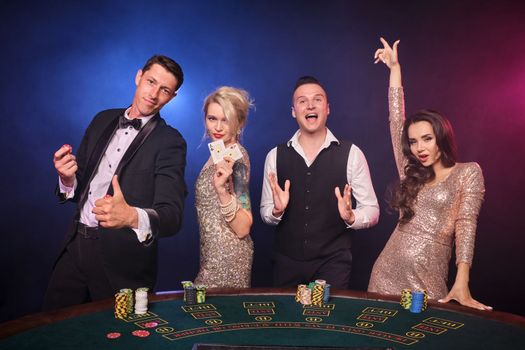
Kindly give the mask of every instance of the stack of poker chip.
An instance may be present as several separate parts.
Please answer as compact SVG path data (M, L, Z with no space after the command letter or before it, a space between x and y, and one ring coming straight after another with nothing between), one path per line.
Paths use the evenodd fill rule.
M422 292L424 296L423 299L423 304L422 311L425 311L427 309L428 303L428 294L426 290L422 290L421 292Z
M324 286L323 303L327 304L329 302L330 296L330 289L331 285L327 283Z
M307 285L303 284L298 285L297 291L295 297L295 301L304 305L309 305L320 306L324 303L328 303L330 296L330 291L331 285L324 280L316 280L315 282L311 282Z
M427 299L428 299L426 291L423 291L417 290L412 292L412 299L410 308L410 312L415 313L419 313L425 310L427 305Z
M148 288L138 288L135 292L135 314L144 314L147 312L148 308Z
M308 288L305 288L301 290L300 299L300 303L303 305L311 305L312 303L312 290Z
M321 306L323 301L324 287L323 285L316 282L316 283L313 288L312 293L311 301L314 306Z
M412 293L410 289L403 289L401 292L401 297L400 304L403 308L407 310L410 309L412 302Z
M188 304L187 303L187 290L193 287L193 282L189 281L182 281L181 283L184 291L183 298L184 303Z
M206 287L203 285L197 285L196 287L195 285L196 296L196 300L197 304L205 303L206 291Z
M120 293L125 293L127 298L126 310L128 314L132 314L134 310L133 289L122 289L121 288Z
M128 314L127 309L128 297L127 293L123 292L118 292L115 296L115 310L114 314L115 318L121 319L125 319L126 318Z
M326 281L324 280L318 279L313 283L321 285L324 287L326 285Z
M299 284L301 285L298 285L297 291L296 293L295 300L298 304L301 300L301 296L302 290L306 289L308 287L304 284Z
M326 281L324 280L318 279L314 282L317 284L319 284L323 286L323 294L322 303L327 303L329 299L330 293L330 289L331 285L326 283Z
M197 291L195 287L191 281L183 281L182 283L184 290L184 295L183 299L185 304L190 305L196 304L197 302Z

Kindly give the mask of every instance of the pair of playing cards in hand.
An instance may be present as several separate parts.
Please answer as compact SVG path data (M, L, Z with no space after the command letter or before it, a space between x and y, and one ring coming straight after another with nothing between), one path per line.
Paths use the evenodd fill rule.
M222 160L225 156L232 158L235 162L243 157L242 153L239 148L239 147L236 143L229 146L225 147L223 140L219 140L209 143L208 145L214 164L216 164Z

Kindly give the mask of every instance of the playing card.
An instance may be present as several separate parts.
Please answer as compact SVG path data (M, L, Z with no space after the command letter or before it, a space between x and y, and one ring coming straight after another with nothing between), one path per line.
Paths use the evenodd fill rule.
M225 149L224 156L227 156L231 158L235 161L241 159L243 156L241 151L239 148L238 144L234 143L236 144L231 145Z
M225 151L225 146L223 140L219 140L209 143L208 145L214 164L216 164L223 159L223 154Z

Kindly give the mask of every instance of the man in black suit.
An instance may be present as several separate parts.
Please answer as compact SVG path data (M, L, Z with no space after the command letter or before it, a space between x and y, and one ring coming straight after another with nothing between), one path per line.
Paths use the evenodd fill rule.
M78 203L74 219L54 267L44 302L44 309L48 310L111 297L121 288L153 287L156 281L157 267L157 246L159 238L175 234L181 227L184 199L187 193L184 177L186 150L186 143L179 132L166 124L159 114L160 109L175 96L183 81L183 71L176 62L165 56L153 56L136 75L135 82L137 87L131 106L126 109L105 110L96 115L86 131L76 156L72 152L71 146L65 144L54 155L54 164L59 176L57 193L63 202L71 200Z

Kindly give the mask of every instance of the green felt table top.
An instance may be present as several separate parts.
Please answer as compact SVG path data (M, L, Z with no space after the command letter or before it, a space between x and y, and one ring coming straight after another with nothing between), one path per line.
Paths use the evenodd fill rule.
M344 296L332 297L328 303L318 307L305 307L295 301L293 295L255 293L236 295L209 295L204 304L186 305L180 298L150 302L148 313L144 315L130 315L124 320L116 319L112 308L77 316L27 330L0 340L0 349L191 349L194 343L238 344L249 345L289 345L347 347L353 346L386 347L398 349L525 349L525 327L452 310L439 309L431 305L427 311L415 314L403 309L397 302L365 299ZM151 334L143 338L132 335L134 330L146 330ZM107 333L116 332L122 334L116 339L107 339Z

